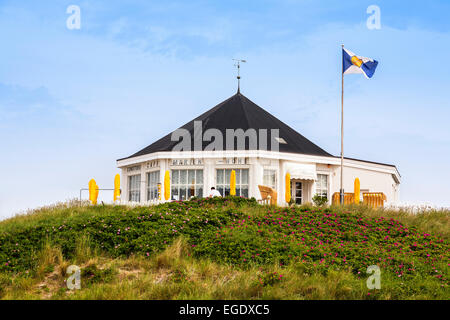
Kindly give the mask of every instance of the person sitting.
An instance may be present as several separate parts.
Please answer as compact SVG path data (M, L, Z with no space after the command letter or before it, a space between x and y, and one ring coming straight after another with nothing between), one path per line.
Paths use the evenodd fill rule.
M208 196L209 197L221 197L221 193L217 190L216 191L215 187L211 187L211 190Z

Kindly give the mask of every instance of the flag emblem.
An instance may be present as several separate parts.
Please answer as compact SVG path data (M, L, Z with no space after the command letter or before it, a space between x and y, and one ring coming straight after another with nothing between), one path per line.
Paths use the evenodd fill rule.
M373 75L378 64L378 61L374 60L374 59L358 56L349 50L343 48L343 74L353 74L362 73L367 78L371 78Z
M358 67L362 67L361 66L363 63L363 61L356 56L352 56L351 59L352 64Z

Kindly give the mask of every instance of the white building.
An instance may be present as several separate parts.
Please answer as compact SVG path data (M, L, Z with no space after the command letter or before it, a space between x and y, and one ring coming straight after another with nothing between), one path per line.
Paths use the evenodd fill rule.
M314 194L326 195L330 202L333 193L340 191L340 157L333 156L310 141L238 92L238 93L171 133L129 157L117 160L117 164L122 172L122 202L158 202L158 183L163 184L166 170L170 172L172 200L184 200L194 196L206 197L213 186L223 195L227 195L229 191L230 172L234 169L236 173L236 191L238 196L261 198L258 185L268 186L278 191L278 205L285 205L285 175L289 172L291 179L291 190L292 198L297 203L311 202ZM358 177L361 183L361 191L374 192L383 192L387 199L386 205L398 202L400 179L400 175L396 167L392 165L354 159L344 158L344 191L353 193L354 179ZM193 147L180 150L181 141ZM187 133L190 138L179 138Z

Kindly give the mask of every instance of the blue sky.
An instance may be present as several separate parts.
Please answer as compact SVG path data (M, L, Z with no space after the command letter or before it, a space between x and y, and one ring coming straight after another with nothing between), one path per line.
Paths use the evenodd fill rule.
M450 207L450 171L447 167L450 157L450 100L448 94L450 86L450 1L314 1L310 0L244 1L92 1L0 1L0 148L1 152L0 219L30 208L77 197L80 188L86 187L90 178L95 178L99 187L112 188L114 175L119 172L114 160L130 155L235 93L236 83L232 58L243 58L249 61L242 68L242 92L249 98L331 153L339 155L341 43L357 54L377 59L380 63L373 79L367 81L362 75L347 75L345 81L345 144L346 156L396 164L402 176L401 201L430 203ZM81 30L70 30L66 28L67 7L73 4L81 8ZM368 30L366 8L374 3L381 9L381 30Z

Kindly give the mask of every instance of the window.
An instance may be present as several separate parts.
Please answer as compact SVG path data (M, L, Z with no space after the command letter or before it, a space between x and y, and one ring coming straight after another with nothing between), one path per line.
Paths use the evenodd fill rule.
M217 169L216 184L216 189L220 192L222 196L226 196L230 194L230 177L232 169ZM248 197L248 191L249 169L234 169L236 173L236 196Z
M296 204L302 204L303 194L302 182L295 182L294 187L294 200Z
M160 172L158 171L154 171L152 172L148 172L147 175L147 201L154 200L158 200L158 183L160 183Z
M267 186L273 189L276 189L276 170L266 170L265 168L263 175L263 185L266 186Z
M140 189L141 179L141 175L133 175L128 177L128 183L129 197L128 195L129 201L141 202L140 201Z
M316 194L321 196L323 197L327 197L328 199L328 175L322 174L317 174L316 187Z
M172 200L186 200L194 196L199 197L203 197L203 170L172 170L172 185L171 189L172 195Z

